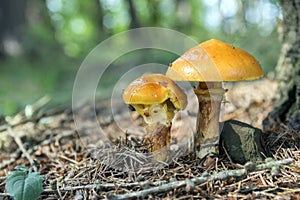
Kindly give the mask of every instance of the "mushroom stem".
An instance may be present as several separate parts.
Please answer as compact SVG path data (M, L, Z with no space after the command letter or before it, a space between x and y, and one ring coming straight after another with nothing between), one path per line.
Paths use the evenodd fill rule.
M219 151L219 139L220 135L219 128L219 119L220 107L224 92L226 91L222 87L222 82L199 82L199 84L194 90L195 93L198 99L199 105L199 112L197 120L197 132L195 136L195 148L196 156L201 159L210 154L218 155Z
M144 138L143 143L146 147L148 152L153 154L154 159L162 161L166 161L168 157L171 137L171 132L172 120L174 116L174 112L175 108L174 108L169 99L161 104L141 105L132 105L138 113L142 115L145 123L147 124L146 129L146 135Z
M156 160L165 161L168 159L169 150L171 137L171 126L158 123L159 124L153 125L148 125L146 129L147 131L147 135L144 139L144 145L146 145L148 152L153 152L153 156Z

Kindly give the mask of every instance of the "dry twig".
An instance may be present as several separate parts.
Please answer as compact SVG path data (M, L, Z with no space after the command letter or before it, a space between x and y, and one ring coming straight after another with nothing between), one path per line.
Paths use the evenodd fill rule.
M166 183L166 181L158 181L154 182L145 181L141 182L123 183L105 183L101 184L96 182L97 183L87 185L75 186L60 187L59 190L64 192L67 191L72 191L84 189L113 189L117 187L120 188L127 188L139 186L149 185L154 186L158 186ZM57 192L57 190L50 189L46 189L42 192L49 193Z
M210 175L208 174L203 174L202 176L193 178L189 180L169 182L160 186L154 187L147 189L142 190L135 192L118 195L110 194L108 198L116 200L122 199L135 198L144 197L150 194L165 192L178 188L189 185L200 184L210 181L217 180L225 180L232 177L240 177L246 175L250 172L258 171L263 170L269 169L283 165L291 164L294 160L289 158L290 159L286 159L278 161L269 161L263 164L255 165L252 163L245 164L245 168L243 169L230 170L224 171Z
M17 144L19 148L22 152L23 154L28 160L33 167L34 165L34 161L30 155L25 148L23 144L19 135L14 132L13 131L11 128L12 127L8 127L7 129L9 133L9 134L14 140Z

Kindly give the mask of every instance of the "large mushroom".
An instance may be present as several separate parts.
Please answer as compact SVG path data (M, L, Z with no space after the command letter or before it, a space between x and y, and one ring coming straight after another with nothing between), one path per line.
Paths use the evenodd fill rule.
M185 108L187 104L187 98L185 94L172 80L161 74L148 74L150 75L145 75L135 80L131 83L128 86L124 91L123 96L123 101L133 107L143 118L147 125L146 129L147 133L144 140L144 144L148 146L148 152L154 152L154 158L158 160L164 161L168 158L168 154L170 143L171 134L170 131L175 109L176 110L181 110Z
M220 134L219 127L219 121L220 105L225 91L222 87L222 82L231 81L251 80L262 77L264 73L258 61L250 54L243 50L223 42L215 39L211 39L200 44L190 49L172 63L170 65L165 76L177 81L195 81L200 83L193 89L198 98L199 104L199 111L197 119L197 132L195 135L195 143L194 145L197 157L201 159L210 154L218 155L219 151L219 138Z

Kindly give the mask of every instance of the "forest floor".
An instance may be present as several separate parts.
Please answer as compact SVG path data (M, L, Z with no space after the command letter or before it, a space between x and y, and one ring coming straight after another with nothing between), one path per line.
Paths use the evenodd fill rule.
M255 163L243 165L232 162L225 152L217 158L209 158L195 161L192 157L186 154L189 139L194 130L190 124L194 125L196 113L195 101L191 101L188 111L182 113L181 121L178 116L174 119L172 131L172 143L171 148L174 152L169 163L155 162L142 152L134 152L143 148L139 146L139 137L143 131L140 117L134 113L129 113L127 107L122 104L120 100L99 101L96 106L85 104L75 110L69 109L54 109L39 113L30 118L26 117L26 109L15 116L3 121L0 127L0 199L10 199L5 189L5 182L7 177L14 168L20 164L40 173L44 178L43 186L44 190L41 195L41 199L146 199L300 199L300 132L280 123L276 124L275 129L264 132L265 146L272 158L260 163ZM255 82L247 82L225 86L228 90L222 108L221 121L235 119L250 124L255 127L262 128L262 121L273 107L272 101L276 88L276 82L265 79Z

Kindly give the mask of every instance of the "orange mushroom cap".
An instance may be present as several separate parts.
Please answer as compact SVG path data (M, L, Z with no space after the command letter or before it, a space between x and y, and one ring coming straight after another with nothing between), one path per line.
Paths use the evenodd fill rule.
M124 91L123 95L123 99L126 104L142 104L146 105L153 104L159 104L164 102L169 99L172 103L176 109L184 109L187 104L187 98L184 92L180 88L180 87L171 80L165 76L161 74L149 74L141 77L135 80L130 84L128 86Z
M174 80L183 81L195 81L204 82L215 81L219 82L224 81L230 81L249 80L256 79L262 77L264 73L258 61L251 55L247 52L243 50L223 42L215 39L211 39L200 44L192 48L187 51L181 56L171 64L167 71L166 76Z

